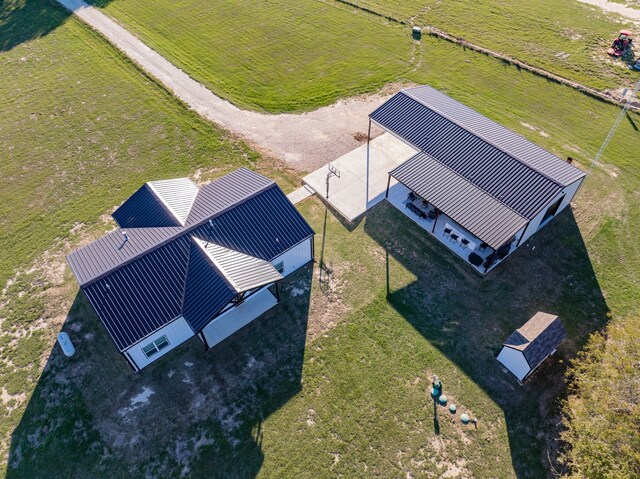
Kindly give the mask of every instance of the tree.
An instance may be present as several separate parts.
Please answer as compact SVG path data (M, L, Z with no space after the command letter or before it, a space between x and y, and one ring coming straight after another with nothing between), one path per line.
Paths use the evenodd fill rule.
M567 447L561 459L571 470L566 477L573 479L640 479L640 325L637 318L613 319L604 334L598 333L593 334L584 351L580 353L569 370L570 380L569 396L563 404L566 429L561 436Z

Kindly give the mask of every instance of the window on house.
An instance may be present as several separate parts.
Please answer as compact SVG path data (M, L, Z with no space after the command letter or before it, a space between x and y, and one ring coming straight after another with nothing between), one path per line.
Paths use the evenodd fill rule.
M169 346L169 342L165 334L159 338L153 341L142 348L142 350L146 357L149 358L153 356L162 350Z
M284 261L280 261L274 265L274 268L281 274L283 274L285 269L284 265Z

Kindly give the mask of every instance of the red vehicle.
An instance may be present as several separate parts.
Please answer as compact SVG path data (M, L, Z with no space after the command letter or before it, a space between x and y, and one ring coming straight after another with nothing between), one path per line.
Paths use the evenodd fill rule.
M618 37L613 42L612 46L608 49L607 53L611 56L619 57L632 48L632 32L628 30L621 30Z

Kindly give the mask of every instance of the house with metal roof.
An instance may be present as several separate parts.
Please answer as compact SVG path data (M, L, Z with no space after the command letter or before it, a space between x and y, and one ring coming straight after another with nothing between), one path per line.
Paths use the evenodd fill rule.
M200 188L187 178L148 182L139 189L112 214L120 228L66 256L81 288L120 352L136 372L193 336L198 336L207 349L214 346L267 311L279 301L278 282L314 258L313 230L274 182L244 167Z
M417 153L389 172L385 198L461 257L477 271L486 274L569 205L585 178L585 173L574 166L432 87L421 86L399 92L370 114L370 121L413 148Z
M513 332L505 342L497 360L501 363L521 381L525 380L546 358L555 353L558 346L567 334L558 316L542 312L538 312L520 328Z

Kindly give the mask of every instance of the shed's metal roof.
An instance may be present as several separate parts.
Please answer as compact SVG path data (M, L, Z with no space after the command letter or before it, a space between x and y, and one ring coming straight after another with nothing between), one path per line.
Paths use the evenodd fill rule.
M504 345L521 351L532 369L536 368L546 357L554 351L567 334L560 320L557 316L542 312L538 312L524 325L516 330L504 343Z
M199 187L188 178L179 178L176 179L152 181L147 183L150 188L179 222L180 225L184 225L191 209L191 207L199 191Z
M277 185L263 177L248 170L239 170L208 185L200 191L188 219L189 223L202 191L207 190L198 208L200 222L182 227L150 228L127 228L129 240L125 242L121 232L117 230L69 255L67 259L81 286L118 347L124 350L182 314L196 333L202 323L210 321L221 303L225 304L237 293L227 285L224 275L203 256L193 253L193 239L197 238L266 261L270 261L311 236L314 232ZM236 183L240 178L246 179L239 191ZM210 270L204 272L201 256ZM211 208L208 217L204 215L207 207Z
M529 219L531 219L555 197L562 189L561 185L528 165L454 122L410 96L405 92L399 92L370 115L374 121L417 148L435 158L498 200ZM456 105L461 105L451 100Z
M424 153L419 153L391 171L390 175L428 201L441 211L496 250L514 236L516 232L526 225L527 219L495 199L444 164Z
M240 293L248 291L255 288L269 284L282 279L282 275L269 262L216 244L212 242L207 242L194 238L196 243L207 255L214 265L223 275L236 292Z

